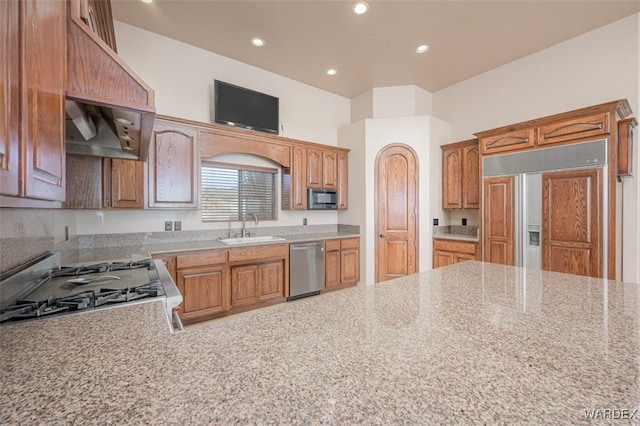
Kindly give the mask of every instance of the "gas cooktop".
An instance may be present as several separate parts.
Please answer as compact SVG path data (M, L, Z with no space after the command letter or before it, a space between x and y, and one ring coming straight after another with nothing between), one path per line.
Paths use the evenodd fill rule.
M169 319L175 316L173 310L181 302L182 298L162 262L148 258L140 260L114 261L66 266L60 266L60 255L55 253L0 283L0 323L4 324L22 320L37 319L110 306L121 305L161 297L165 300Z

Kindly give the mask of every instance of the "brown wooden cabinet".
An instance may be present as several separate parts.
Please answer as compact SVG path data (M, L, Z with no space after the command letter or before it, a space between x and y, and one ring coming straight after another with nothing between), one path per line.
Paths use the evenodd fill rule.
M322 154L322 187L325 189L337 189L337 152L333 150L324 150Z
M442 205L444 209L478 209L480 204L480 196L479 151L477 138L470 140L442 146Z
M307 179L306 183L308 188L323 188L323 152L321 149L313 148L306 148L306 163Z
M481 260L479 242L453 240L447 239L439 239L433 238L433 269L461 262L467 260Z
M514 176L506 176L508 177L484 178L484 220L483 224L484 244L484 261L510 265L514 265L515 256L514 247L515 230L514 213Z
M71 209L90 209L117 208L144 209L144 162L68 154L66 162L67 185L66 192L66 200L61 207Z
M618 121L618 177L629 177L633 176L633 130L637 125L637 121L634 117Z
M336 150L315 148L307 147L307 162L306 166L307 174L307 188L337 189L338 169L338 153Z
M103 192L104 196L103 203L104 207L119 208L144 209L145 193L144 188L144 162L128 160L105 158L103 161Z
M95 33L115 52L117 52L115 33L112 14L111 4L111 0L80 0L80 14L82 19L88 26Z
M199 208L199 162L198 129L187 125L164 120L157 120L155 125L149 150L148 169L148 208Z
M229 268L227 264L227 250L215 250L177 255L176 259L176 284L183 298L183 302L178 309L181 318L186 324L228 311L230 305L229 296Z
M568 120L564 120L546 125L541 126L537 128L537 145L546 145L587 138L594 138L599 136L606 135L610 132L609 113L604 113L584 117L580 117Z
M622 239L626 238L621 224L620 199L622 186L618 184L618 179L630 172L631 146L624 143L632 140L624 134L630 131L628 124L634 122L634 118L628 118L632 112L627 100L621 99L615 101L514 124L474 134L479 138L482 156L514 150L534 150L552 145L571 144L600 139L607 141L607 187L600 189L599 197L606 197L600 205L608 205L607 221L601 224L599 251L592 247L576 249L571 243L567 243L565 252L557 246L547 245L546 251L556 251L558 256L547 254L546 264L543 252L543 268L570 273L601 274L605 267L603 261L606 252L607 279L622 279ZM513 235L511 219L513 207L506 207L513 195L508 194L510 184L503 182L503 186L497 183L489 188L495 192L488 195L485 181L483 230L484 236L484 260L511 264L513 260ZM601 220L602 208L595 214L583 205L560 204L574 202L569 198L583 190L579 187L587 182L591 185L599 185L595 177L567 178L574 186L558 197L558 209L568 218L580 210L581 214L574 224L563 223L561 217L549 217L555 229L549 239L560 237L584 242L579 233L590 231L591 224L586 224L587 220ZM595 202L591 188L583 191L589 194L587 204ZM600 257L600 269L595 268L590 262ZM488 209L492 209L496 214L487 214ZM560 179L553 184L561 185ZM510 234L510 240L505 239Z
M547 270L601 278L603 274L601 231L602 227L602 187L602 168L542 173L542 269Z
M16 1L2 1L0 5L0 27L4 30L0 31L0 55L3 59L3 64L0 68L0 102L2 106L0 113L0 194L15 197L19 195L19 170L20 160L19 156L20 140L20 76L19 71L20 55L20 39L19 35L20 21L20 3ZM0 205L5 204L3 199Z
M524 129L501 129L495 134L485 135L479 138L480 147L483 155L485 155L530 148L535 145L535 128L526 128Z
M237 307L259 303L259 269L258 265L244 265L242 266L235 266L231 268L231 307Z
M360 261L359 246L359 238L345 238L343 239L329 240L325 241L325 290L330 290L355 285L359 280L359 265Z
M341 151L337 153L337 196L338 200L337 205L338 210L344 210L348 209L348 157L347 152Z
M291 163L290 167L284 167L282 177L282 210L307 210L307 189L306 184L307 180L306 173L306 147L293 144L291 152Z
M257 246L242 248L234 248L229 250L229 262L231 266L231 308L235 308L273 301L283 300L288 294L285 285L288 281L288 244L276 245Z
M98 157L69 154L66 155L66 177L67 181L66 190L66 199L61 208L70 209L99 209L103 208L102 181L102 158Z
M202 158L228 153L245 153L267 158L282 166L282 186L281 209L286 210L307 210L307 188L337 189L339 209L347 209L348 183L347 157L350 150L271 135L261 134L241 129L230 128L223 126L190 122L199 128L200 149ZM173 119L184 124L190 123L185 120Z
M0 51L7 65L0 73L3 85L1 93L3 104L1 131L3 138L0 155L0 168L2 177L1 194L9 197L0 197L0 206L23 207L59 207L65 196L64 102L66 74L66 2L41 0L2 2L0 18L3 27ZM33 200L46 200L39 204Z

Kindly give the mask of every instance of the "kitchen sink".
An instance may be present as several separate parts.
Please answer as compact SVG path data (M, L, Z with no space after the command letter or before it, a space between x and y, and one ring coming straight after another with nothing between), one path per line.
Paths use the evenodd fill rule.
M228 245L234 245L254 243L259 243L281 241L285 241L285 238L281 237L273 236L254 236L252 237L247 237L231 238L223 239L219 240L219 241Z

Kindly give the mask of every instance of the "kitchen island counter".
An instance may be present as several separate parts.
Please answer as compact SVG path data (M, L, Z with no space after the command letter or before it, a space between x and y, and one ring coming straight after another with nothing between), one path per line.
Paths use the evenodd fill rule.
M167 330L162 303L154 302L0 327L0 424L230 424L234 423L325 424L439 424L443 423L572 424L587 423L586 411L614 410L630 422L640 422L640 359L640 293L638 285L470 261L374 285L362 285L187 327L186 333L171 335Z

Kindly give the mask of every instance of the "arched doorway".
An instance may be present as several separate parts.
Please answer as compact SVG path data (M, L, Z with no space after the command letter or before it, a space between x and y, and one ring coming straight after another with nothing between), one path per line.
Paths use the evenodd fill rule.
M417 273L418 257L418 186L419 168L417 155L413 149L407 145L399 143L395 143L386 146L377 155L375 165L375 193L376 255L376 282L384 281L398 277Z

